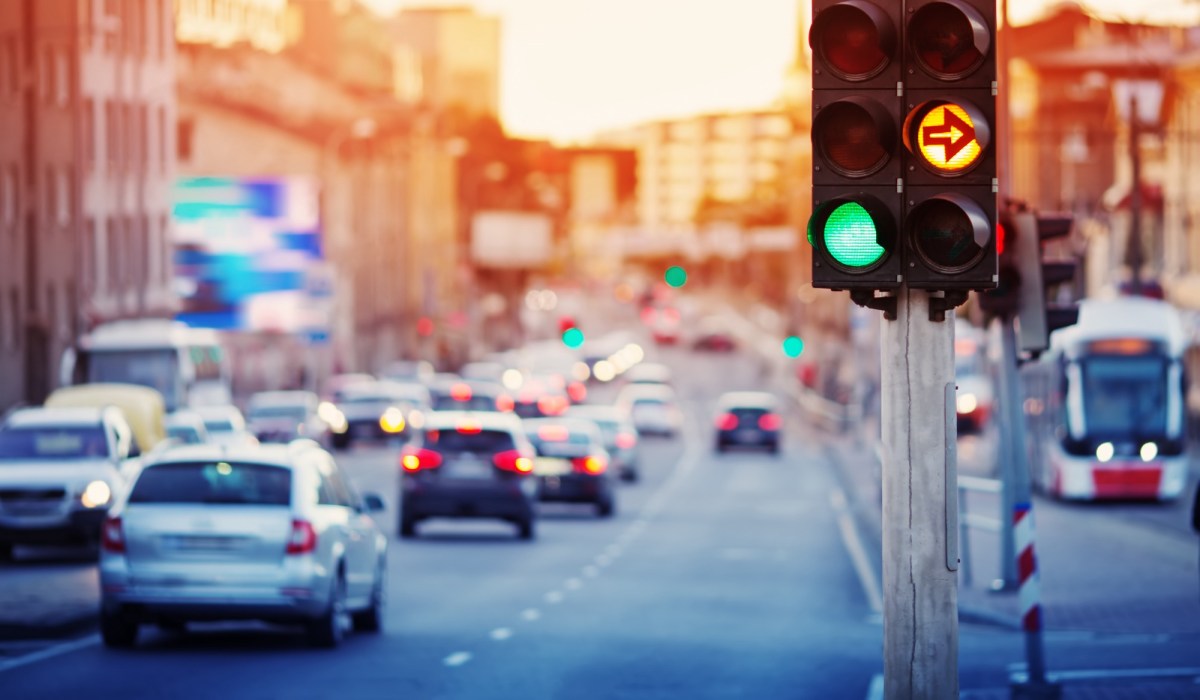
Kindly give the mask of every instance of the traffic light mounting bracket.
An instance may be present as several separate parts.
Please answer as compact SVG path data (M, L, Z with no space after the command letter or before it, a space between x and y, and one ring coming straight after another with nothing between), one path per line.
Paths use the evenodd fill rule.
M896 320L897 314L898 300L894 292L883 292L879 290L857 289L851 289L850 294L852 302L865 308L883 311L885 320Z
M929 318L931 322L944 322L946 311L952 311L957 307L965 303L968 298L968 290L944 290L939 293L931 290L929 297Z

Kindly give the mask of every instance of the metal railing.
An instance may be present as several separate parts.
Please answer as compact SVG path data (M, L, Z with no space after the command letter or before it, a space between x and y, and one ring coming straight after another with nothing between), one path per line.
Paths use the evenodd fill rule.
M961 582L964 587L970 587L972 582L969 529L973 528L983 531L999 534L1002 526L1000 518L969 512L967 508L967 494L972 492L999 495L1002 487L1001 480L967 476L959 476L957 481L959 496L958 500L960 539L961 571Z

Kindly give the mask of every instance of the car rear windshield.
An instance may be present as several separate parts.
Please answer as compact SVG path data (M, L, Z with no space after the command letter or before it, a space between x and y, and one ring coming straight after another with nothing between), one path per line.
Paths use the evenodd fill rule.
M439 430L427 430L424 440L426 447L442 452L465 452L493 454L514 449L516 445L512 435L506 431L498 430L468 430L464 431L451 429Z
M273 466L232 462L165 463L147 468L139 476L129 496L129 503L184 504L232 504L286 506L290 503L292 470Z
M591 446L591 439L585 433L571 433L556 439L546 439L538 435L535 431L530 431L529 438L539 455L565 457L584 456L588 454Z
M759 407L736 407L731 410L731 413L740 419L743 418L752 418L756 419L769 411L767 409Z
M305 407L292 405L279 405L277 406L264 406L252 408L250 412L251 418L288 418L300 420L304 420L307 414Z
M210 432L231 432L235 429L232 420L221 419L216 420L207 420L204 422L206 429Z
M476 411L496 411L496 401L494 397L483 395L474 395L468 400L456 400L449 396L438 396L434 398L433 409L440 411L453 411L457 410Z
M74 426L66 427L11 428L0 430L0 460L39 460L103 458L108 456L108 445L104 431L101 427Z

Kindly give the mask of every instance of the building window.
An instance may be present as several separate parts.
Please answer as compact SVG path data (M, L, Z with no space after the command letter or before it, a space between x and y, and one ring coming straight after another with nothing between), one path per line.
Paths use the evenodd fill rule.
M54 49L47 46L41 54L38 81L39 98L45 103L49 103L54 93L54 87L53 83L54 73Z
M56 219L59 224L65 226L70 223L71 215L73 187L69 169L63 168L58 171L56 181L56 211Z
M180 119L177 124L177 142L176 147L178 160L182 162L187 162L191 160L193 143L194 130L195 124L193 120L189 118L187 119Z
M120 149L119 139L120 131L117 127L117 104L111 101L104 104L105 138L106 157L109 171L117 169L118 159L117 155Z
M43 219L46 223L56 221L56 217L57 197L56 188L58 184L55 172L53 166L47 166L44 175L43 196L42 200L43 204L43 209L42 213Z
M81 130L82 130L84 152L86 165L89 170L94 166L96 155L95 151L96 145L96 123L95 102L90 98L83 100L83 109Z

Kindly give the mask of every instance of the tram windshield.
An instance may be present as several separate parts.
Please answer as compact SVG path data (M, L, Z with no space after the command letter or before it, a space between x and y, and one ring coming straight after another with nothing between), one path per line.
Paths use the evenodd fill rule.
M1088 432L1093 438L1106 440L1139 439L1162 436L1167 429L1167 364L1163 358L1154 356L1132 357L1126 356L1112 357L1094 356L1082 361L1082 370L1085 423Z

